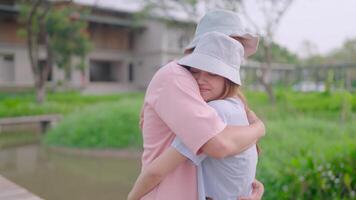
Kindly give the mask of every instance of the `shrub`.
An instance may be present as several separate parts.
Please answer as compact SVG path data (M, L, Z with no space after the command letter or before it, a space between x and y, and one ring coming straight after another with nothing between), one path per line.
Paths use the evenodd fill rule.
M356 155L356 147L349 148L345 147L345 149L334 157L327 159L318 159L310 155L300 156L292 160L289 166L280 169L284 175L280 181L282 191L280 194L278 199L326 199L341 200L356 199Z
M65 118L59 125L47 133L44 142L47 144L58 146L63 146L85 148L121 148L140 145L142 140L138 126L139 114L139 110L142 100L137 98L135 99L127 99L112 103L105 103L95 104L80 111L69 114Z

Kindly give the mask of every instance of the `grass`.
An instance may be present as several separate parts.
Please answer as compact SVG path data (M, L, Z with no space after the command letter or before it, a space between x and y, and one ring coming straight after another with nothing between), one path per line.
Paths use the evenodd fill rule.
M247 91L246 95L251 108L264 120L267 128L267 134L260 142L262 153L259 159L257 178L265 184L266 192L263 199L328 199L324 196L332 193L332 199L348 199L354 197L345 195L353 195L356 187L356 175L353 163L355 158L351 151L356 148L356 128L354 124L356 115L356 95L348 92L320 93L299 93L283 90L276 90L277 101L275 105L268 104L266 93L251 91ZM49 145L99 149L114 148L141 147L142 141L138 127L139 113L143 100L143 93L106 96L82 96L77 93L59 93L49 95L47 103L42 107L35 105L31 95L0 96L0 116L12 116L45 112L58 112L66 115L63 121L46 135L44 142ZM330 166L335 166L344 185L339 187L335 185L331 187L327 185L331 181L319 174L318 166ZM340 163L346 163L346 169L337 168ZM305 192L304 187L309 184Z
M141 138L137 124L139 112L143 99L143 93L132 93L100 96L90 95L84 96L77 92L62 92L58 93L49 93L46 102L42 105L38 105L34 102L35 98L32 93L20 93L12 94L0 93L0 117L5 117L51 113L59 113L65 115L64 121L48 133L44 142L53 145L58 145L85 148L122 148L141 145ZM270 105L264 92L247 91L246 93L250 106L266 123L268 132L262 143L269 140L270 135L283 138L283 134L293 137L295 135L305 137L312 134L323 136L329 132L337 133L355 131L350 125L355 116L356 110L356 95L345 92L327 93L300 93L283 90L276 90L277 101L276 105ZM305 140L303 144L308 143Z
M132 99L125 99L117 102L103 103L93 105L81 111L74 112L66 117L56 128L49 131L45 138L44 142L50 145L83 148L122 148L134 146L137 147L142 145L142 141L139 129L138 127L139 113L142 102L142 98L136 98Z
M62 114L66 114L82 110L86 107L98 103L103 103L116 102L122 99L132 98L133 97L140 98L144 97L142 93L127 93L111 95L105 95L101 96L97 95L82 95L78 92L72 91L74 92L68 92L48 93L47 100L44 104L38 105L35 101L35 96L31 93L0 93L0 117L10 117L32 115L49 114L53 113Z
M264 119L267 130L267 134L260 142L262 153L259 158L257 177L265 184L266 192L263 199L348 199L352 198L352 189L347 190L345 185L339 186L334 185L326 189L327 183L332 181L322 176L317 166L333 166L332 163L337 163L346 162L348 166L353 168L347 173L339 169L334 172L339 174L338 179L342 180L349 176L351 180L356 180L355 167L351 163L356 161L353 155L353 161L347 161L347 159L352 157L343 156L356 149L356 127L354 123L356 115L355 108L355 94L345 93L340 92L331 94L321 93L301 93L277 91L277 104L271 107L267 102L267 97L262 93L256 93L248 92L247 95L252 108ZM349 186L355 190L356 186L356 181Z

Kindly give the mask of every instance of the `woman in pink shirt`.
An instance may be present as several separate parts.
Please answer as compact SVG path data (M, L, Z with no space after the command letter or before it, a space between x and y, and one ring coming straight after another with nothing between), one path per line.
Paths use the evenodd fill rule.
M155 75L148 86L144 102L142 113L143 122L142 126L143 142L144 150L142 158L142 170L144 171L149 165L156 158L169 148L173 140L176 136L194 153L204 152L206 155L217 158L221 158L239 153L254 143L264 135L265 128L263 123L257 118L248 126L242 126L226 125L219 117L214 109L207 105L201 95L197 82L188 70L173 61L160 69ZM198 200L197 179L197 167L192 163L187 161L181 163L162 180L160 184L142 198L146 200L183 200ZM195 38L190 46L194 48L198 40L205 32L216 31L229 35L240 41L244 46L247 55L255 50L258 42L257 38L243 31L238 16L234 13L226 11L219 10L210 12L199 22L195 36ZM259 185L257 191L260 196L263 191L263 186Z

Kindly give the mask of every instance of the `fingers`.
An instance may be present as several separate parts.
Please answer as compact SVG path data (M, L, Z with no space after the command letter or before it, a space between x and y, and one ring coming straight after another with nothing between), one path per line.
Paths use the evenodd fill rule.
M250 196L246 197L242 197L238 200L261 200L264 192L264 188L263 184L259 181L258 180L254 180L252 184L252 192Z
M247 112L247 117L250 124L258 120L258 118L256 114L251 110Z

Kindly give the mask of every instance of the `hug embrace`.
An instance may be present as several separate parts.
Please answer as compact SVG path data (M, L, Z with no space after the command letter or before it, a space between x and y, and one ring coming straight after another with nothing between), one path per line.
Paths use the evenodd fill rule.
M263 184L255 179L256 168L258 157L257 141L266 134L264 124L249 107L248 103L241 90L240 67L243 59L255 53L258 45L258 37L245 31L238 15L230 11L220 10L215 10L207 13L198 24L192 41L185 50L185 56L169 63L162 67L154 76L147 89L141 114L140 124L142 131L143 140L142 171L128 196L128 200L220 200L234 200L261 199L264 191Z

